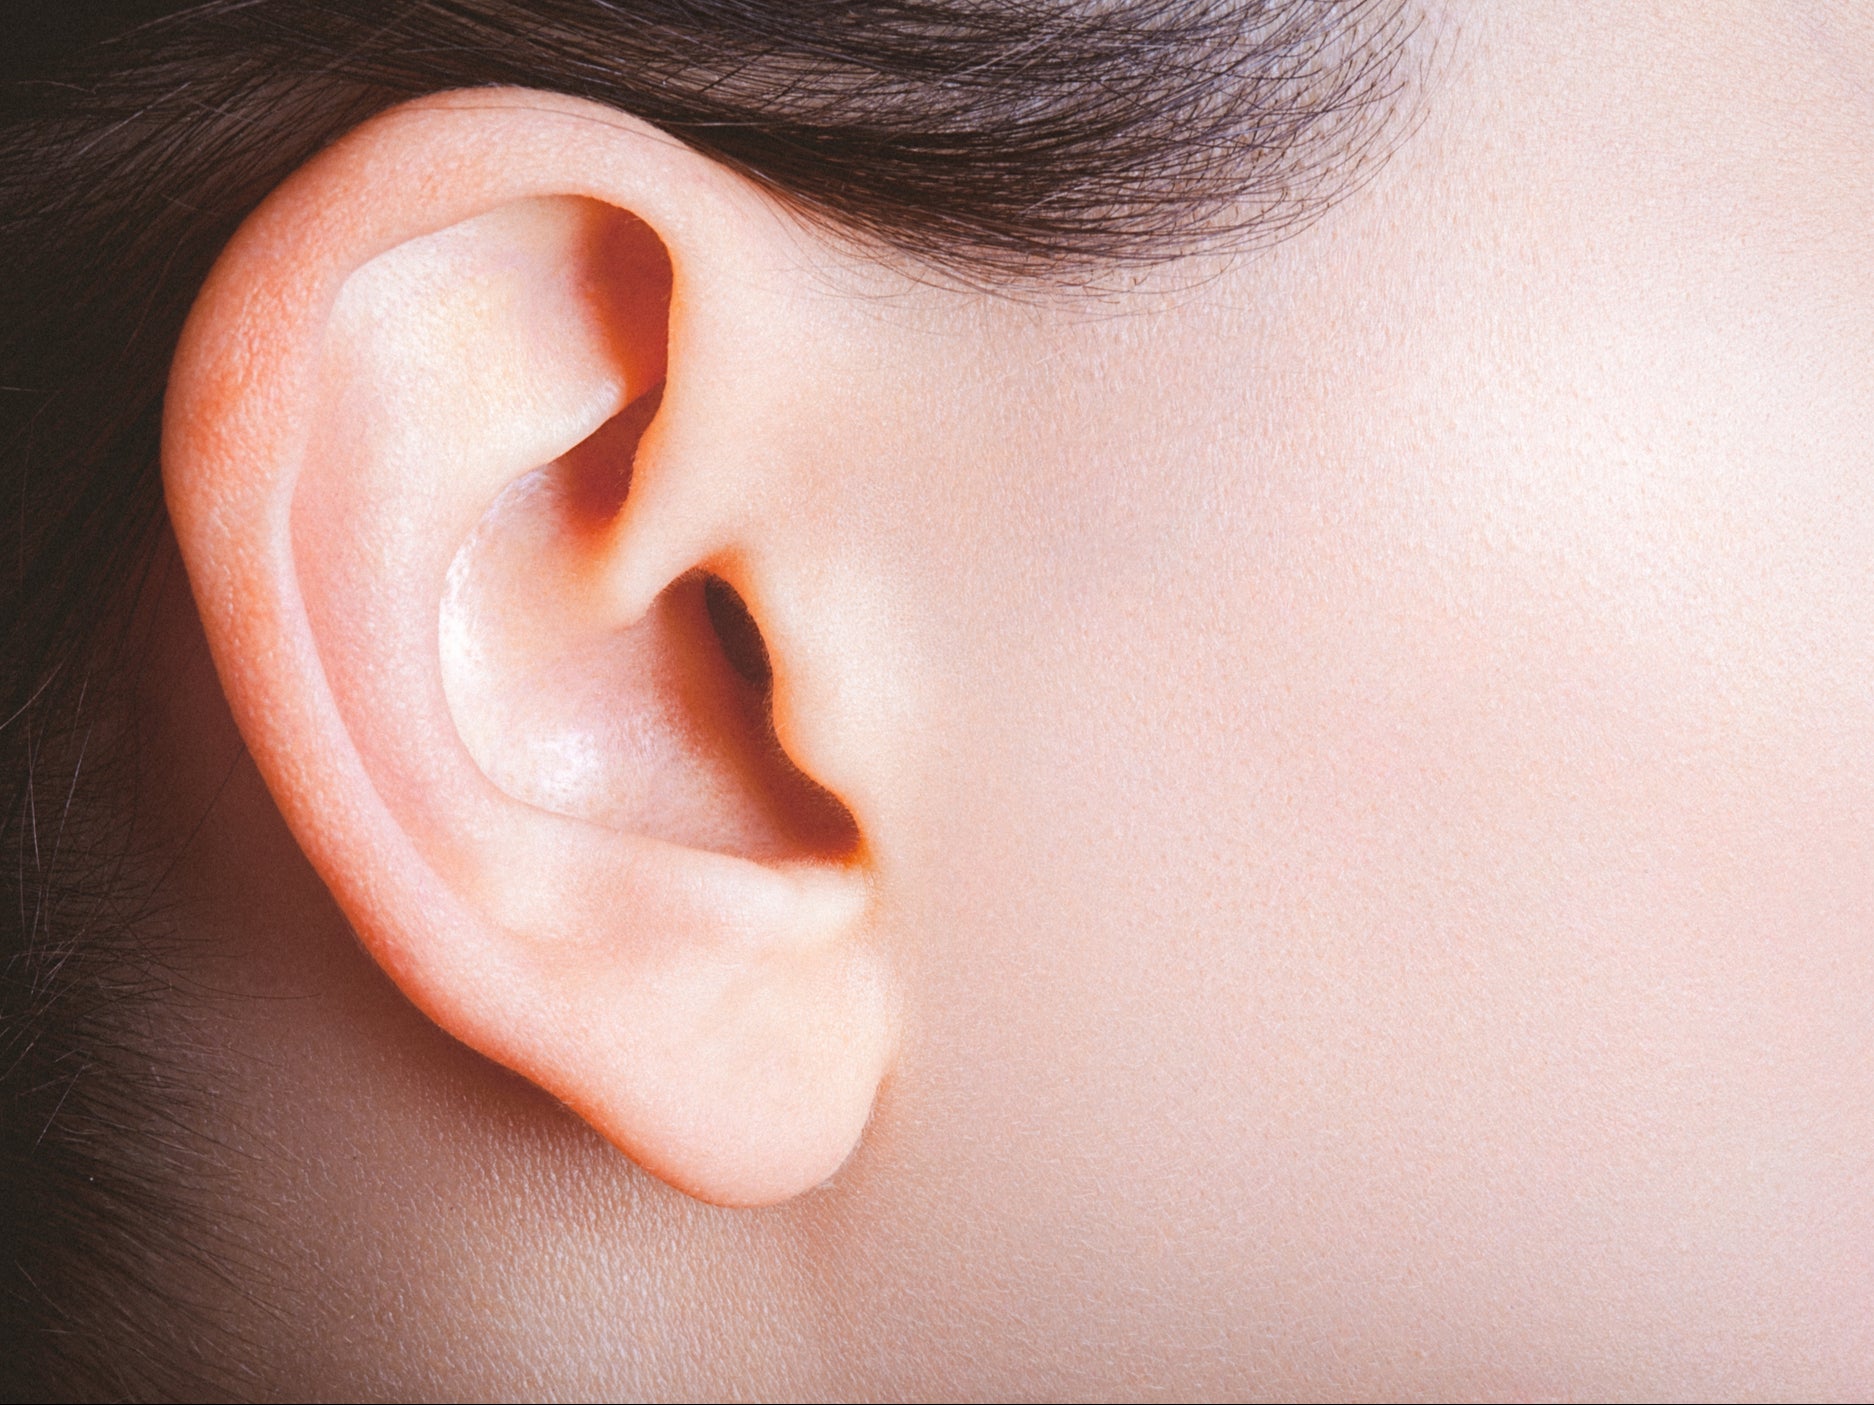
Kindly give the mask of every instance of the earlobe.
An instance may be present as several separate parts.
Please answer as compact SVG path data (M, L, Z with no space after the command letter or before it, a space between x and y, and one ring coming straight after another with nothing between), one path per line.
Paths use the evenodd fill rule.
M172 518L233 713L289 824L376 958L414 1001L453 1034L555 1093L651 1170L691 1193L727 1204L769 1203L812 1187L836 1169L858 1139L890 1052L891 983L869 925L863 837L852 813L784 754L770 723L761 599L735 571L761 547L745 480L685 456L686 422L711 408L695 387L728 384L707 337L685 336L685 317L734 329L751 285L737 270L774 215L746 183L624 117L565 99L500 93L418 104L375 119L297 175L249 220L205 286L172 369L163 459ZM772 474L774 455L728 455ZM656 492L632 491L653 462Z

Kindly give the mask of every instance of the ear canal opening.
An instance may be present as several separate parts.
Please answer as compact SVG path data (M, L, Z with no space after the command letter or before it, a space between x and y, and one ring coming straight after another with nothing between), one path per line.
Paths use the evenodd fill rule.
M757 724L771 763L786 787L786 797L803 834L811 833L814 852L826 858L849 858L858 848L858 827L847 807L830 791L799 769L781 744L773 719L774 672L771 657L758 623L741 596L727 580L708 573L702 579L705 612L724 661L745 687L750 718Z
M772 662L758 626L740 595L722 578L711 575L704 580L705 605L712 627L726 659L744 681L764 696L771 695L773 680Z

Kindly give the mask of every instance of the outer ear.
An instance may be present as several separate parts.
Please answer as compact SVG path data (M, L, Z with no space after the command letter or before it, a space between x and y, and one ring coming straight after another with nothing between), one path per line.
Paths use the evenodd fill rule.
M833 1173L858 1139L889 1055L891 990L871 937L862 837L845 807L793 765L768 718L778 698L784 738L801 706L787 649L766 660L759 513L787 459L761 443L763 394L743 383L787 358L773 287L782 220L750 184L610 109L536 93L486 91L418 102L371 121L286 182L237 234L200 295L172 369L163 458L169 510L236 721L289 824L370 951L405 992L445 1029L559 1096L649 1169L692 1194L727 1204L772 1203Z

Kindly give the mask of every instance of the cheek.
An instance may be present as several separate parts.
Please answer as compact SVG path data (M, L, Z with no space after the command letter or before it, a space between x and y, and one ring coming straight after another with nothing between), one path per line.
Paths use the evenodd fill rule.
M1845 1260L1809 1251L1848 1152L1822 1129L1847 1114L1867 1144L1870 887L1869 606L1831 567L1873 539L1866 510L1794 463L1848 444L1790 443L1786 425L1720 437L1658 414L1667 396L1580 382L1574 366L1607 363L1558 336L1539 396L1476 392L1457 405L1435 366L1391 367L1390 406L1349 417L1345 387L1269 378L1268 411L1198 380L1136 420L1098 398L1040 417L1078 430L1023 442L1017 431L946 481L950 528L922 569L945 588L922 617L932 682L920 805L901 833L898 918L920 960L904 1073L880 1114L878 1156L936 1167L908 1221L945 1227L912 1258L924 1276L980 1286L970 1359L994 1378L992 1319L1015 1298L1035 1329L1139 1335L1180 1354L1252 1322L1312 1322L1339 1344L1465 1357L1477 1331L1526 1344L1532 1381L1588 1334L1719 1346L1723 1333L1824 1308ZM1729 392L1721 370L1669 398L1718 410ZM1781 1274L1778 1303L1751 1285ZM1851 1242L1874 1241L1862 1210Z

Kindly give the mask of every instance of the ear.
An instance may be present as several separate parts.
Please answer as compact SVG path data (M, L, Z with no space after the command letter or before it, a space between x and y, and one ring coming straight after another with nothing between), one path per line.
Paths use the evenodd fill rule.
M239 231L202 291L172 367L163 456L170 513L234 718L288 823L373 956L415 1003L455 1036L556 1094L645 1167L692 1194L729 1205L777 1202L834 1172L858 1139L889 1057L893 992L870 922L865 839L850 810L796 764L805 738L837 734L838 718L808 716L810 686L787 644L815 630L765 551L763 507L804 489L762 419L789 364L787 240L803 236L750 183L611 109L538 93L479 91L417 102L372 120L289 179Z

